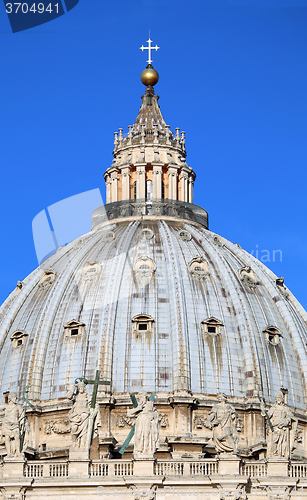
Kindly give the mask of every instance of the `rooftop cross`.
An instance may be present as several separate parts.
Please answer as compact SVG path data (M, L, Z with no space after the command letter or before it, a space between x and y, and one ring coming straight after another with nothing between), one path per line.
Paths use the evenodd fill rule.
M148 50L148 59L147 63L150 64L152 63L151 56L151 52L152 50L156 50L157 51L160 47L157 46L157 45L154 47L151 46L152 39L151 41L150 37L149 35L149 40L147 40L148 44L148 47L144 47L143 44L140 48L141 51L142 49L142 53L144 50Z

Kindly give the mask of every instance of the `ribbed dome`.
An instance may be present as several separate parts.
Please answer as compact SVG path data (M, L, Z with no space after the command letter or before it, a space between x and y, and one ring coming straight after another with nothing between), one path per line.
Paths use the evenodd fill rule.
M61 249L25 279L19 293L7 299L0 311L1 332L0 379L2 391L15 391L21 396L27 384L31 387L31 399L47 400L66 397L67 391L77 377L93 378L97 369L101 369L103 380L110 380L112 394L134 392L143 389L160 393L189 390L195 394L215 394L219 391L241 398L257 396L258 391L263 391L264 397L272 401L277 390L283 387L288 388L288 404L305 409L305 373L307 365L306 345L307 339L306 313L290 292L276 282L276 276L265 266L238 246L191 222L176 217L160 218L147 216L118 219L116 223L108 222Z

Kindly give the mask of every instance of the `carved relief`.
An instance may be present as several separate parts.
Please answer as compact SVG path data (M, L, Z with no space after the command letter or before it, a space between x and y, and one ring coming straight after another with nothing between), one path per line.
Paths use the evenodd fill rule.
M40 289L45 289L49 286L53 284L56 278L56 276L53 270L49 269L48 269L46 270L45 270L43 275L40 281L39 286Z
M92 281L98 276L101 267L99 263L93 260L91 260L84 265L82 272L82 276L83 280L88 281Z
M105 233L104 233L102 237L103 241L106 242L113 242L111 241L115 240L115 233L113 231L109 231Z
M251 268L250 266L246 266L241 269L240 269L239 273L241 281L248 287L253 290L259 283L257 278L254 272Z
M194 427L198 429L202 429L206 427L206 419L205 415L201 414L196 414L194 418Z
M76 240L74 244L74 248L77 249L81 248L84 242L82 238L80 238Z
M179 231L179 236L181 240L186 241L190 241L191 239L191 235L188 231L184 230L180 230L182 231Z
M223 246L223 243L221 239L218 235L214 235L212 239L213 242L216 246L221 247Z
M303 444L303 438L304 434L302 429L297 429L295 434L295 438L294 440L299 444Z
M207 261L202 257L196 257L189 263L189 267L191 275L196 278L198 279L202 279L206 278L209 274L209 269Z
M70 422L68 418L63 418L63 419L56 421L57 420L52 420L46 421L45 425L44 426L44 430L46 434L56 433L57 434L65 434L70 433L71 429L71 427Z
M160 413L159 414L159 418L158 418L160 426L160 427L165 428L169 426L169 421L167 417L167 414L163 413L164 414Z
M126 415L121 414L117 416L115 425L120 428L128 427L132 427L135 423L135 419L134 418L130 418ZM160 427L165 428L169 426L169 421L167 417L167 414L163 413L159 413L158 418L159 423Z
M135 421L134 419L130 418L125 415L118 415L116 419L116 426L122 428L127 426L131 427L134 425Z
M150 277L155 271L156 267L153 261L153 260L146 256L140 256L136 261L134 265L134 272L138 275L142 277Z

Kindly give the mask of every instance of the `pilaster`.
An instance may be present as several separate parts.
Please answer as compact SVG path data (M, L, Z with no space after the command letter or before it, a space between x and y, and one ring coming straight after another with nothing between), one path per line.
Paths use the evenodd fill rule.
M137 184L137 199L145 199L145 192L146 172L146 165L145 163L143 164L139 164L136 166Z
M129 200L130 196L130 166L128 166L121 169L122 185L122 200Z
M194 175L190 175L189 178L189 197L188 202L192 204L193 202L193 196L194 180L196 178L192 176Z
M106 185L106 204L111 203L111 182L110 175L107 173L105 173L104 177Z
M109 172L110 184L110 203L117 201L118 201L118 169L115 167L113 167L111 171L111 168Z
M152 164L153 168L153 199L161 199L162 195L162 167L163 166L159 165Z
M189 175L187 171L184 169L182 169L179 177L180 181L180 201L187 202L188 202L189 197L188 186Z
M168 198L173 200L177 200L177 183L178 171L178 167L174 167L170 167L168 168L169 184L169 194Z

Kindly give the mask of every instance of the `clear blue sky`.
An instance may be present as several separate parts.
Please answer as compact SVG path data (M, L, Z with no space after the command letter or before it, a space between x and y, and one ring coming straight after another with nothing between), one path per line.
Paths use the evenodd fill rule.
M118 0L114 2L99 0L80 0L79 4L69 13L50 23L25 32L11 34L3 3L0 4L1 124L0 142L1 166L1 227L2 231L0 297L1 303L17 284L37 266L31 230L32 219L44 208L65 198L98 187L104 192L103 172L112 162L113 132L134 122L144 88L138 77L145 66L146 56L138 48L147 41L150 27L152 40L162 48L154 56L154 65L161 77L156 89L164 117L173 130L177 126L186 131L187 160L197 173L194 201L209 211L210 229L251 251L269 250L272 260L274 250L282 250L282 262L267 262L274 273L285 276L285 283L307 309L306 271L307 265L306 205L307 110L307 0L188 0Z

